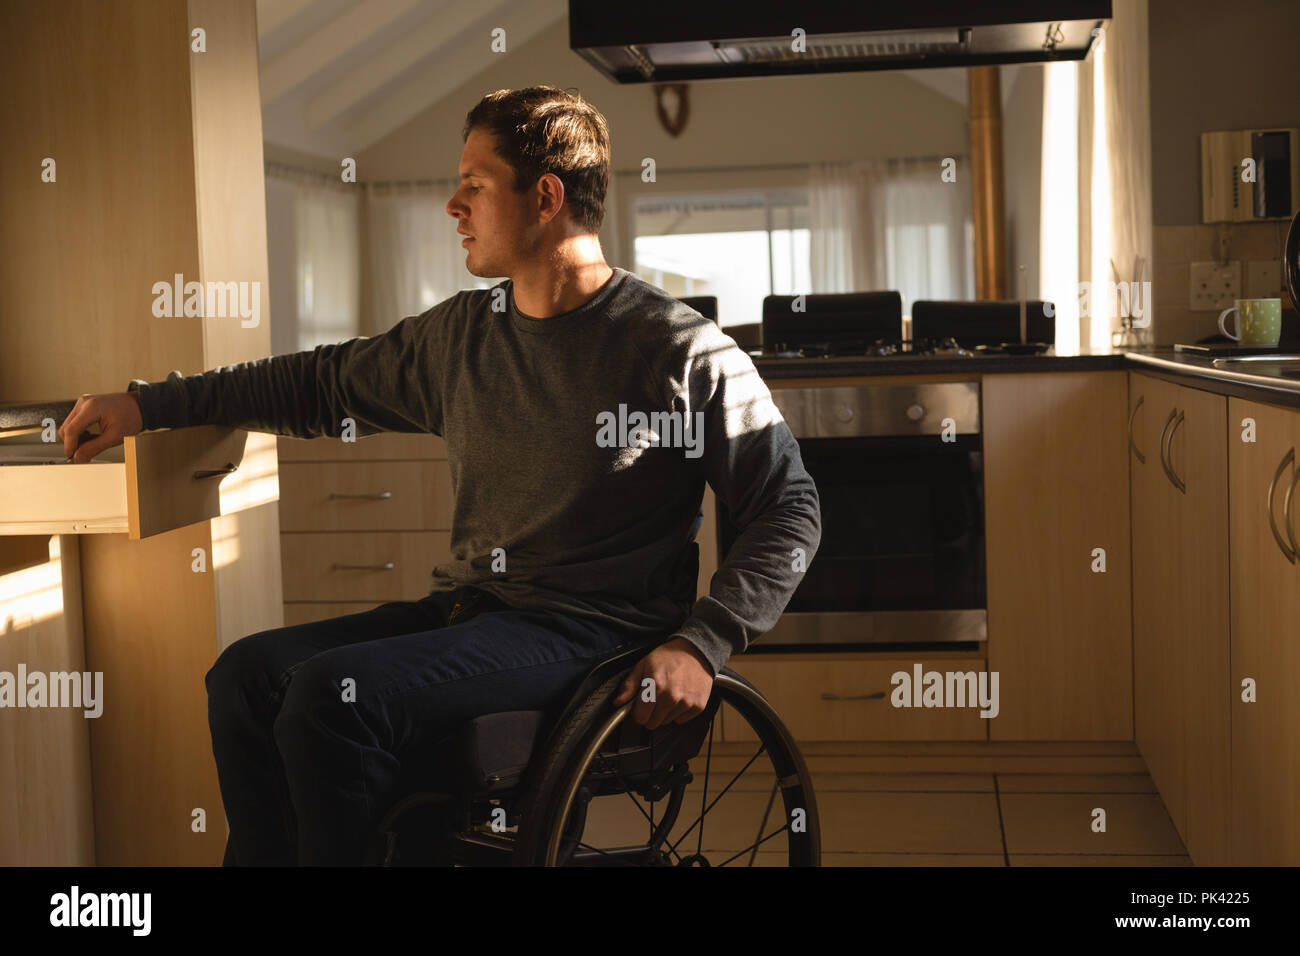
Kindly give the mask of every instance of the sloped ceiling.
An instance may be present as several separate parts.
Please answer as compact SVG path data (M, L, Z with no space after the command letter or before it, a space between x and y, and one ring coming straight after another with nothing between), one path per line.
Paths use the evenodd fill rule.
M942 94L966 107L968 103L968 81L966 68L955 68L925 69L910 69L897 72ZM1020 72L1026 68L1041 68L1042 64L1002 64L999 70L1003 111L1007 110L1010 96Z
M257 0L260 72L264 138L269 142L316 155L347 155L364 148L451 93L473 75L491 66L493 56L507 56L554 22L567 17L567 0ZM506 52L492 52L492 31L498 27L505 29Z
M493 66L493 57L508 56L568 14L567 0L257 0L260 73L265 141L317 156L355 155L450 94L475 75ZM968 94L965 68L898 71L965 106ZM1002 93L1005 106L1020 66L1003 66ZM506 52L492 52L492 31L499 26L506 31Z

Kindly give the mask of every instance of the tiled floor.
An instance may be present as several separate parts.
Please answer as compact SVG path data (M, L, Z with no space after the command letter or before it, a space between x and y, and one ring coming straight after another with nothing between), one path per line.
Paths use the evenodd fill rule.
M825 866L1191 866L1191 861L1133 744L804 744L804 756L813 776ZM755 764L728 790L726 814L720 804L711 811L703 849L715 861L717 853L742 849L779 826L780 800L769 810L773 778L768 765ZM649 824L634 803L625 799L590 814L587 834L597 846L617 846L630 832L644 836ZM709 793L712 800L754 751L735 744L714 746ZM697 779L687 796L673 839L695 820L701 807L702 758L691 765ZM781 864L784 835L764 844L754 863ZM694 852L700 834L694 832L681 844ZM1093 825L1104 813L1104 831Z

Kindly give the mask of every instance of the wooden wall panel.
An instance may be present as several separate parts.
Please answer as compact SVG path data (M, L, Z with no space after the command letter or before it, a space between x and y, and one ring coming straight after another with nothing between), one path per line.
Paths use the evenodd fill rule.
M0 866L85 866L95 864L91 795L90 728L95 721L78 708L9 709L0 710ZM77 535L56 536L0 536L0 669L16 676L21 662L28 672L85 672L82 631L81 578Z
M6 3L0 42L0 165L4 170L4 212L0 223L0 402L76 398L81 392L122 391L133 376L160 380L172 369L194 370L202 361L202 330L195 319L153 317L153 284L179 274L196 277L199 271L186 12L184 5L163 0L125 3L49 0L39 3ZM47 157L56 161L57 181L41 182L42 162Z

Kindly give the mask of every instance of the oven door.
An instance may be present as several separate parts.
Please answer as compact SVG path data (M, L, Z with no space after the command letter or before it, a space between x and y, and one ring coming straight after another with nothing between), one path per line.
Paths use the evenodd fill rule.
M760 642L764 650L786 645L864 645L963 644L986 641L987 629L982 457L982 439L977 431L942 440L935 434L798 438L803 460L818 489L822 515L822 540L781 620ZM721 506L718 520L720 553L725 555L739 532Z

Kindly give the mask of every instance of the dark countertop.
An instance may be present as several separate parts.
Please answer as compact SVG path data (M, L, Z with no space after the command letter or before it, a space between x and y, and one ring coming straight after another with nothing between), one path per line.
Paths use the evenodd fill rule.
M1121 351L1076 355L985 355L963 356L923 355L899 355L880 357L753 358L755 367L765 379L911 374L988 373L1031 371L1058 371L1120 369L1127 367L1125 353Z
M1177 352L1171 345L1069 355L1008 356L1004 355L849 357L801 359L753 359L756 368L765 380L806 378L967 373L985 374L1027 372L1101 370L1131 370L1215 393L1300 408L1300 364L1293 370L1265 361L1216 366L1212 357Z

